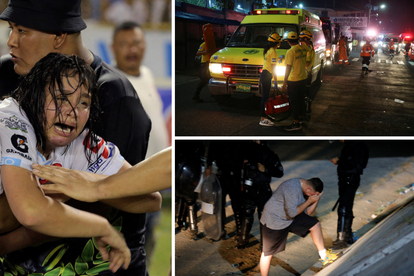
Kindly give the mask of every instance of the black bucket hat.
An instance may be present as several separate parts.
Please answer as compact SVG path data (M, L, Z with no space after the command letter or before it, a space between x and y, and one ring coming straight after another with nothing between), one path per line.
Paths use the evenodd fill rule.
M0 19L18 24L25 27L48 33L75 33L85 29L86 25L81 16L81 0L13 0L9 0L8 6L0 16Z

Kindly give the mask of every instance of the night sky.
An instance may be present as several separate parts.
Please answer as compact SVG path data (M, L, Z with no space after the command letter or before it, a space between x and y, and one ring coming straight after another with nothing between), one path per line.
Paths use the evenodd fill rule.
M381 4L385 4L386 8L379 11L379 15L378 19L382 21L381 27L378 27L379 31L383 31L382 27L389 31L399 34L409 29L414 34L414 0L386 0L382 1L376 0L371 0L371 6L380 6ZM325 7L332 9L334 2L335 4L335 10L341 9L352 10L352 7L363 9L365 5L369 5L369 0L360 0L356 1L350 0L305 0L301 1L297 0L290 0L293 4L298 4L302 3L304 6L317 7ZM372 16L378 12L376 11L371 12L371 23L375 25L375 17ZM368 6L364 9L368 11Z

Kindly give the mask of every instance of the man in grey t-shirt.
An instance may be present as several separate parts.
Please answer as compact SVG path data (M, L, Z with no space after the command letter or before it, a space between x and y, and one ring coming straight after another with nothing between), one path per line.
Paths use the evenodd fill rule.
M327 264L332 262L339 257L339 253L335 254L330 251L325 249L320 223L316 218L309 216L315 209L323 193L323 182L318 178L313 178L308 180L295 178L283 182L272 195L265 205L262 216L260 220L263 239L263 248L260 263L261 276L268 275L271 259L274 254L285 250L288 233L292 232L304 238L310 231L312 239L318 250L323 264Z

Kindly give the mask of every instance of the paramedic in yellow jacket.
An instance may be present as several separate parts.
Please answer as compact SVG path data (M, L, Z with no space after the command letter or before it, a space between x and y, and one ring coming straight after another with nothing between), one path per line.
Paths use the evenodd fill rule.
M309 120L310 119L311 107L312 98L311 97L311 89L312 75L312 71L314 63L315 56L315 52L312 41L311 42L312 35L309 31L305 30L304 30L299 34L300 42L301 40L301 45L307 47L311 50L307 53L306 61L307 81L306 85L305 100L305 110L306 114L304 118L305 119Z
M367 37L366 44L361 48L361 52L360 56L362 57L362 73L368 74L368 70L371 56L374 57L375 52L373 47L370 43L370 39L368 38Z
M346 64L344 65L348 65L349 63L347 55L347 45L345 40L345 36L341 36L341 38L339 42L339 62L335 62L335 64L337 64L341 65L343 61Z
M291 47L286 53L286 60L285 58L286 70L282 90L286 90L286 86L290 105L292 109L294 120L291 125L284 129L290 131L302 129L300 124L303 118L305 110L305 97L307 77L306 64L306 60L307 54L310 50L307 45L299 45L298 36L296 32L288 32L288 42Z
M273 126L273 122L268 119L265 110L265 104L269 96L271 88L272 82L272 77L277 81L276 68L276 62L278 58L276 50L280 45L281 39L279 33L271 33L268 38L268 44L264 47L264 51L263 53L264 57L263 68L262 72L260 76L260 82L262 85L262 97L260 106L261 112L261 119L259 124L263 126Z
M204 39L204 37L202 37L202 42L196 54L196 56L201 56L201 62L199 70L199 75L200 81L197 86L196 90L192 98L193 102L203 102L203 101L200 97L200 93L204 86L208 84L210 77L209 66L209 62L210 56L208 52L207 51Z

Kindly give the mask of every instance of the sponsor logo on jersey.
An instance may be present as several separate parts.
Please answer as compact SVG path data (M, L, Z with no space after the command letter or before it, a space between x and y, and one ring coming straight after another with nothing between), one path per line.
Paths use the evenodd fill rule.
M96 161L91 164L88 168L88 171L95 173L98 171L103 171L110 162L107 160L110 160L113 155L114 155L115 145L111 143L106 143L102 137L97 146L93 147L90 144L90 139L88 139L88 134L83 142L83 143L87 145L87 149L92 151L95 154L99 154L99 155Z
M49 182L49 180L45 179L39 177L39 182L42 186L43 185ZM62 167L62 164L58 163L53 163L52 166Z
M29 148L27 144L27 138L24 136L16 134L14 134L11 138L12 145L18 150L24 153L27 153Z
M0 122L4 123L5 126L11 129L16 130L20 130L23 132L28 133L28 125L20 120L19 119L17 116L14 115L8 118L4 118L0 119Z
M17 154L26 159L30 161L32 161L32 157L26 154L22 153L19 151L17 151L13 149L6 149L6 153L10 153Z
M98 171L104 171L106 167L110 164L111 157L113 157L115 148L115 145L111 143L106 143L105 149L103 154L100 155L99 158L88 167L88 171L95 173Z

